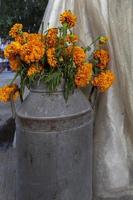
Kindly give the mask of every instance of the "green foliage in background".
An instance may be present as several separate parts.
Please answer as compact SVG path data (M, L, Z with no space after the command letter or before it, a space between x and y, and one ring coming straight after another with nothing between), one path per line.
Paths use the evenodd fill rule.
M1 11L0 18L0 36L2 37L6 37L11 26L16 23L22 23L25 28L25 31L36 32L38 32L38 30L42 20L46 6L47 6L48 0L0 0L0 13Z

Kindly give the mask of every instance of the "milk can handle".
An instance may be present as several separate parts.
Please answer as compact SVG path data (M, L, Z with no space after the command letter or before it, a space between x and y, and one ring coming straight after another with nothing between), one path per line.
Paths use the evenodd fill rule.
M12 117L14 120L16 116L16 108L13 98L11 96L11 102L10 100L11 105Z

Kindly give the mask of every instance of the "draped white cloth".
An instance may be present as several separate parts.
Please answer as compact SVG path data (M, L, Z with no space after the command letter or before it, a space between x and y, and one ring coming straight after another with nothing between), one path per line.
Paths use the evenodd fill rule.
M96 35L106 35L110 37L110 42L109 47L111 58L110 68L116 73L116 80L113 86L106 94L102 94L99 98L96 113L94 131L94 174L93 179L94 199L106 199L110 198L114 200L121 199L133 199L133 125L132 121L133 117L133 91L132 87L133 83L133 44L132 40L133 34L133 0L49 0L49 2L43 19L44 23L44 30L46 30L49 22L49 27L57 26L58 22L59 14L66 9L74 11L78 18L78 23L74 31L79 34L82 45L89 44Z

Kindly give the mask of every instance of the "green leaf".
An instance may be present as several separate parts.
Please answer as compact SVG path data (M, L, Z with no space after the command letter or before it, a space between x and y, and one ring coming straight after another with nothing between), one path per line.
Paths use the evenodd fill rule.
M41 61L42 61L42 64L45 64L46 58L47 57L43 57Z
M45 81L46 84L50 92L55 91L57 87L60 83L61 81L62 75L61 71L55 71L57 72L52 72L48 74L44 81Z
M64 69L64 76L65 82L64 93L64 97L66 101L68 100L68 96L73 93L73 92L75 88L75 75L76 69L72 60L71 59L69 65L66 65Z
M89 47L88 45L85 49L85 51L90 51L91 49L90 45Z
M93 70L94 74L96 75L100 73L101 71L101 69L97 67L94 67Z

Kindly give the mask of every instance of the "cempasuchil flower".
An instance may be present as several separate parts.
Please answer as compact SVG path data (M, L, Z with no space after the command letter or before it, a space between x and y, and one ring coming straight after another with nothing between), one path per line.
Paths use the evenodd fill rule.
M15 41L20 43L21 45L25 44L28 40L30 34L26 32L22 32L22 34L20 34L15 37Z
M20 33L21 34L23 26L24 25L20 24L16 23L15 26L14 24L9 33L9 34L12 38L16 38L16 35L17 37Z
M91 42L90 46L83 47L77 44L79 40L78 35L75 34L73 29L77 22L77 18L71 10L66 10L60 14L60 26L51 28L49 28L43 33L43 23L41 33L34 33L24 32L22 24L17 23L10 29L9 35L15 40L7 46L4 51L4 55L8 60L12 71L16 73L16 75L12 81L12 84L17 75L20 77L20 90L16 84L6 85L0 88L0 101L6 102L12 99L10 98L16 99L20 91L20 96L22 101L23 88L28 87L36 80L42 80L47 84L49 91L51 91L57 88L62 76L64 79L64 96L67 101L67 99L69 94L76 88L85 87L90 84L92 88L91 94L94 88L102 92L106 91L112 84L115 78L114 74L107 68L110 58L109 53L104 47L108 40L108 37L104 36L99 36Z
M11 99L16 100L19 95L18 88L19 87L15 84L11 84L13 85L6 85L0 88L0 101L4 103L5 103L11 100Z
M30 77L34 75L38 74L42 72L43 68L42 66L37 66L34 64L32 64L29 68L27 74L28 77Z
M20 51L20 56L21 60L29 64L29 63L34 62L36 62L42 59L45 53L45 48L43 43L38 41L30 41L32 42L27 42L27 43L23 45Z
M55 48L49 48L47 51L47 59L50 66L54 68L55 67L57 67L57 63L58 64L55 52Z
M109 70L105 70L107 71L104 71L99 74L95 77L94 78L92 82L93 85L99 89L99 91L104 92L110 87L112 86L114 79L115 81L115 77L114 74Z
M77 17L69 10L67 10L60 15L60 20L61 24L65 24L66 23L70 29L71 28L74 27L76 23L77 19Z
M94 53L94 57L97 61L98 60L97 68L98 67L102 69L106 68L109 62L109 54L107 50L101 49L100 50L96 50Z
M27 42L33 42L31 43L42 42L43 44L45 37L45 35L44 34L36 33L30 33L27 38Z
M19 42L13 42L8 45L7 46L4 51L4 56L9 59L19 54L20 53L21 45Z
M84 87L88 85L92 77L92 63L84 63L84 64L78 67L77 73L75 77L75 83L77 87Z
M105 36L101 36L99 40L99 43L102 44L106 44L108 42L109 38Z
M70 43L73 43L78 42L78 35L74 34L68 34L66 37L66 41Z
M58 30L57 28L50 28L48 31L47 35L46 36L46 42L48 47L51 48L56 46L58 37L57 38Z
M85 62L86 58L86 54L83 48L79 47L80 46L75 46L73 50L73 58L75 65L79 66L80 65Z
M19 58L15 57L13 57L9 59L9 63L12 71L16 72L20 70L21 66L21 62Z

